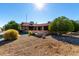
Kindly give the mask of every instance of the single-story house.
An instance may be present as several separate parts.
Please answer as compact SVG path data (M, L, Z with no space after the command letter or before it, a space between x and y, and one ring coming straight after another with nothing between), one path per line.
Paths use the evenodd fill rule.
M35 24L24 22L21 23L21 28L24 30L36 32L39 31L44 32L48 32L48 27L49 23L37 24Z

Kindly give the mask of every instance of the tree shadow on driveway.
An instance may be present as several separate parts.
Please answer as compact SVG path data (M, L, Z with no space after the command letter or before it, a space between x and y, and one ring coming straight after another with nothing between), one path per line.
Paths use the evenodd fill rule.
M57 40L69 43L75 45L79 45L79 38L75 37L62 35L63 36L53 35L51 36Z

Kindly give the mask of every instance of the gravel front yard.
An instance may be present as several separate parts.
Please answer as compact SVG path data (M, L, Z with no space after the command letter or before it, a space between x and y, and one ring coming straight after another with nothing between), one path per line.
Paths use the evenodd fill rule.
M60 55L79 55L79 46L70 44L65 42L59 41L54 38L50 37L52 36L47 36L46 39L39 38L32 36L23 35L21 36L16 40L9 43L5 44L1 46L0 47L0 55L9 56L7 55L12 56L46 56L49 55L47 56Z

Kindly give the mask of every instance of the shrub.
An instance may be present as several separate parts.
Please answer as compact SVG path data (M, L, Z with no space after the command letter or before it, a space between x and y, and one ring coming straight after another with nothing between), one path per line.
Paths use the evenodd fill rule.
M28 32L29 36L33 34L32 31L30 31Z
M78 21L71 20L74 26L74 31L72 32L76 32L79 31L79 25Z
M5 40L13 40L17 39L19 35L18 31L17 31L13 29L10 29L6 31L3 36Z
M51 25L50 23L48 30L49 28L49 31L54 32L61 34L74 31L74 27L73 23L66 17L62 16L57 18L52 22L51 21Z

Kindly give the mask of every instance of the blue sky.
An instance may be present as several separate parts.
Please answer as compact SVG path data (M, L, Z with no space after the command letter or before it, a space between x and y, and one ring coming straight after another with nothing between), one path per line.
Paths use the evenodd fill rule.
M3 3L1 4L0 2L0 27L1 27L11 20L14 20L19 23L24 22L28 21L26 22L34 21L36 24L36 22L39 23L44 23L50 21L51 21L57 17L61 16L65 16L71 19L75 20L79 20L79 4L78 4L74 3L76 4L72 3L74 4L68 3L70 4L66 3L50 3L52 4L48 3L50 4L45 4L43 9L42 10L38 10L34 4L32 3L28 3L24 4L18 3L17 4L13 3ZM27 19L26 21L26 17L27 15Z

